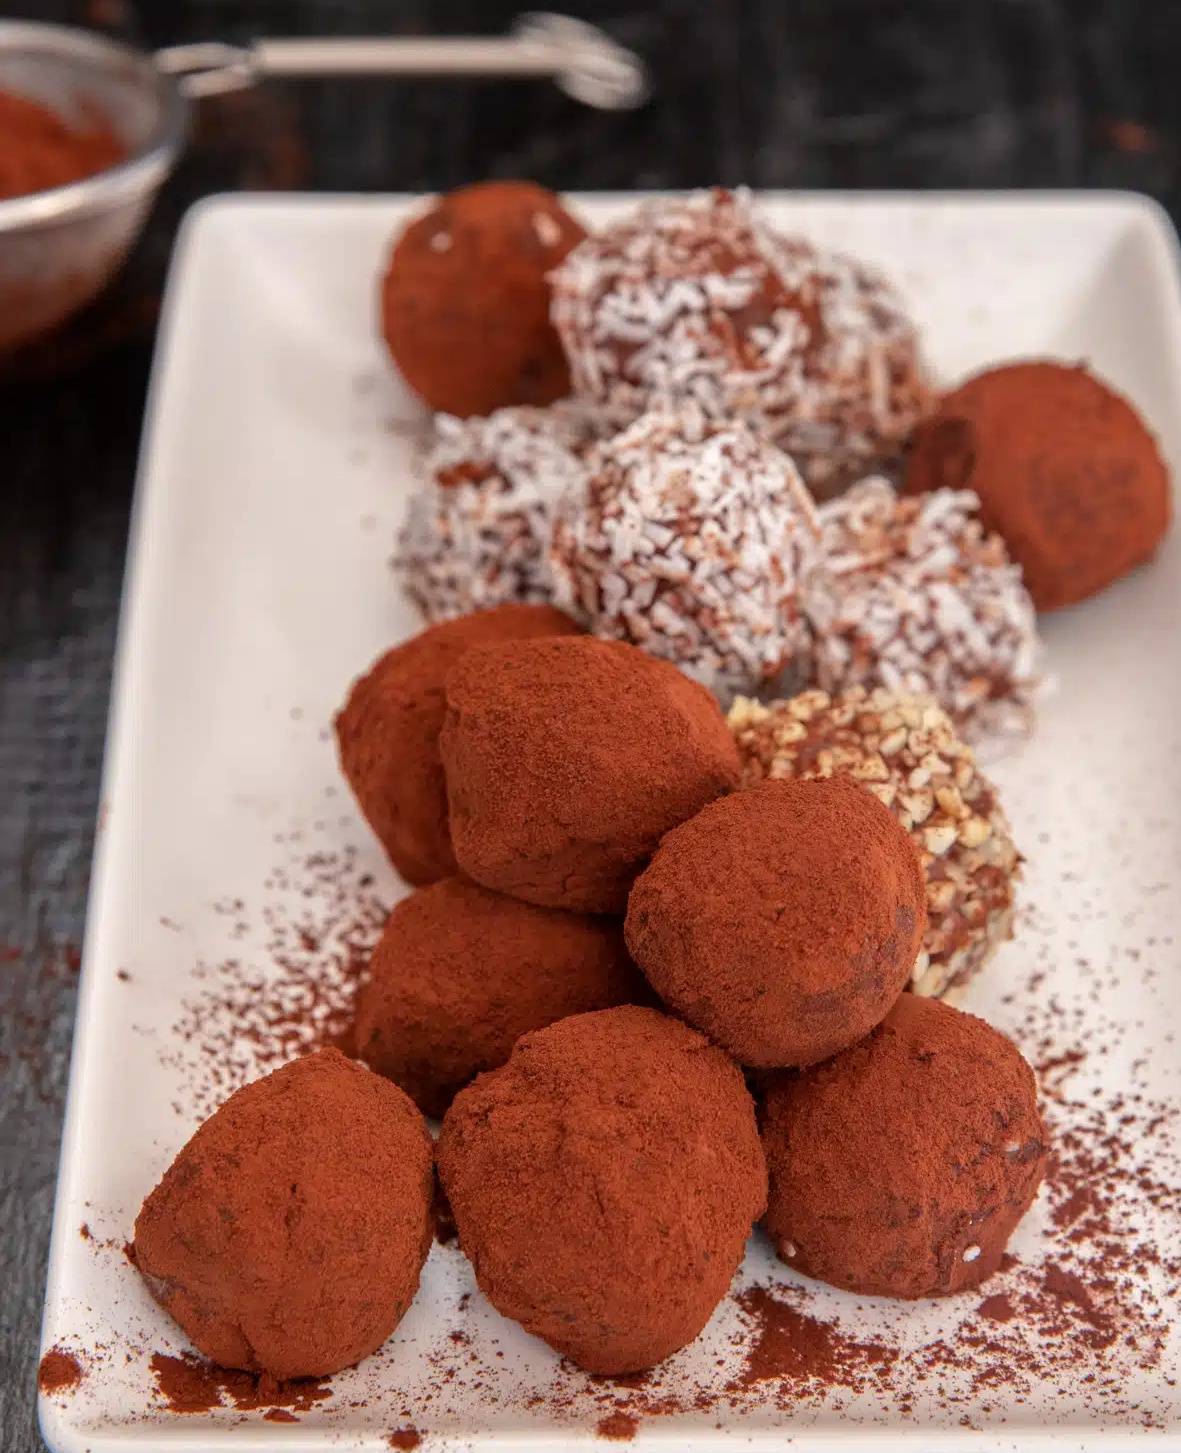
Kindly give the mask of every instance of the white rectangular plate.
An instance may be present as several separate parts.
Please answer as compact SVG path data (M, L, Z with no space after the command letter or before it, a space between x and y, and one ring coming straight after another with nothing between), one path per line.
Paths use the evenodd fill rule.
M979 1295L911 1306L857 1299L799 1280L755 1238L738 1285L774 1282L790 1305L853 1338L901 1349L892 1382L856 1373L845 1390L768 1381L694 1409L697 1389L722 1387L747 1361L752 1333L742 1309L728 1298L704 1334L636 1393L594 1385L496 1315L479 1296L458 1250L435 1246L415 1306L380 1354L332 1381L332 1395L288 1424L227 1408L184 1417L163 1408L148 1358L185 1347L120 1252L140 1202L212 1101L255 1070L246 1041L202 1064L221 1010L186 1043L176 1032L231 958L273 977L277 957L307 965L343 950L354 889L365 872L387 905L401 892L340 786L328 724L350 681L382 649L418 628L386 565L412 474L408 429L422 416L391 375L375 333L375 283L390 235L413 199L235 199L208 202L191 215L178 246L149 407L126 597L52 1247L43 1344L75 1350L86 1370L77 1390L42 1400L43 1431L55 1450L389 1448L388 1434L413 1424L432 1446L518 1449L590 1444L615 1400L684 1410L640 1419L637 1440L666 1448L741 1447L1110 1447L1178 1439L1179 1338L1166 1307L1181 1255L1176 1122L1154 1108L1180 1100L1181 955L1176 936L1181 850L1181 550L1176 530L1155 563L1089 603L1044 622L1059 690L1044 705L1035 737L993 766L1028 861L1019 930L965 1002L1015 1036L1036 1062L1077 1179L1080 1156L1095 1151L1095 1192L1120 1244L1157 1247L1140 1314L1125 1271L1106 1289L1089 1280L1092 1310L1039 1293L1046 1265L1074 1266L1071 1237L1095 1213L1044 1194L1015 1241L1021 1264L987 1289L1040 1305L1029 1326L982 1317ZM1031 353L1086 360L1135 400L1158 432L1174 471L1181 463L1181 319L1172 230L1152 204L1130 196L776 196L763 201L779 223L879 263L898 281L920 319L936 373L948 381L988 362ZM1097 1348L1113 1297L1135 1321L1141 1349ZM584 198L574 204L597 222L635 199ZM922 1350L937 1341L962 1353L955 1369ZM1127 1175L1143 1167L1144 1191L1130 1191ZM1038 1345L1058 1359L1040 1373ZM1125 1148L1099 1147L1116 1130Z

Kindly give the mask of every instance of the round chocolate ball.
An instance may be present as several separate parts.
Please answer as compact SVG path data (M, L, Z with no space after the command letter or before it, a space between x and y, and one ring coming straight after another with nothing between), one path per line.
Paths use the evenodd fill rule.
M762 1129L770 1179L767 1228L783 1261L805 1274L864 1295L916 1298L940 1296L975 1287L999 1267L1006 1242L1032 1202L1046 1169L1047 1147L1031 1068L1011 1041L988 1024L939 1000L905 994L871 1036L820 1066L776 1077L767 1091Z
M751 1098L738 1069L724 1053L688 1027L648 1008L622 1007L569 1018L519 1039L506 1066L482 1076L456 1096L438 1137L437 1164L464 1249L484 1293L498 1310L592 1373L621 1374L651 1367L697 1336L729 1286L752 1226L765 1205L766 1175Z
M565 500L583 489L586 471L584 455L596 430L593 411L573 401L561 401L547 409L515 406L464 420L442 415L436 419L436 442L424 460L424 483L411 495L406 518L398 537L394 563L407 593L428 620L437 621L506 602L549 601L553 592L548 556L554 516Z
M396 1327L413 1299L431 1239L432 1148L421 1114L399 1088L332 1049L293 1062L236 1092L197 1130L144 1203L134 1227L134 1260L153 1294L203 1354L217 1364L283 1379L331 1374L374 1352Z
M498 894L462 878L450 878L415 892L395 907L375 950L357 1001L355 1050L371 1067L398 1083L429 1116L441 1116L458 1090L480 1072L502 1065L519 1036L573 1014L634 1002L648 990L628 956L618 920L545 908Z
M695 404L652 410L592 453L586 487L568 494L555 516L552 564L556 601L586 621L595 635L628 641L672 662L722 696L774 687L798 671L809 646L809 629L800 607L800 586L817 561L819 528L815 509L791 459L742 421L710 422Z
M334 722L341 765L362 811L399 873L411 884L425 884L454 873L456 865L449 835L445 780L437 743L445 712L444 680L447 673L471 646L492 641L579 631L579 627L560 611L543 605L506 605L433 626L380 656L368 673L356 681Z
M553 275L553 316L566 348L576 389L625 423L664 399L692 400L715 420L749 419L764 429L792 456L812 491L824 497L877 466L897 461L904 439L930 403L916 330L893 287L861 262L778 233L762 219L746 193L714 189L682 197L654 199L576 247Z
M855 687L834 697L815 689L769 705L740 698L727 717L743 759L743 785L752 786L765 779L828 777L847 773L888 806L912 839L926 878L927 925L909 986L914 992L942 997L959 994L1012 932L1016 884L1021 874L1021 859L995 785L979 767L972 749L960 738L947 714L929 697Z
M381 292L383 333L394 361L406 382L431 408L459 416L488 413L511 404L545 405L569 393L569 371L559 338L550 321L549 272L586 234L554 194L529 181L492 181L461 188L439 198L429 210L406 227L395 243Z
M751 1068L800 1066L823 1059L856 1042L881 1021L910 979L926 923L924 876L910 838L885 806L848 776L816 781L768 781L712 804L666 836L629 898L625 930L628 949L665 1003Z
M885 480L873 477L820 508L824 568L811 573L803 602L814 633L814 684L833 693L864 685L932 696L962 730L973 736L1028 730L1040 684L1042 651L1033 603L1000 535L984 531L973 493L942 490L916 498L900 498Z
M714 697L674 667L625 644L577 635L506 643L470 650L446 678L447 712L439 742L447 780L452 842L461 871L487 887L539 904L588 912L623 913L630 885L666 832L738 782L738 753Z
M905 477L908 492L946 487L972 489L980 498L983 520L1003 537L1039 610L1054 610L1092 596L1152 556L1168 528L1171 512L1169 475L1153 436L1130 403L1085 368L1045 360L1006 364L980 373L946 396L933 417L914 434Z

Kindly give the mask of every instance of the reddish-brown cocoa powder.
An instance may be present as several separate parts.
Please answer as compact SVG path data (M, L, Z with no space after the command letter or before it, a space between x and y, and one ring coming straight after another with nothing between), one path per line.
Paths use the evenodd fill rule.
M83 1376L83 1366L78 1356L59 1347L54 1347L44 1354L39 1363L37 1380L39 1391L49 1395L73 1390L81 1381Z
M417 1448L422 1443L422 1436L418 1429L412 1426L408 1426L394 1431L388 1435L386 1440L390 1447L405 1453Z
M151 1355L150 1365L158 1395L171 1412L182 1414L202 1414L227 1405L242 1411L275 1410L293 1414L307 1410L333 1396L327 1378L294 1380L281 1383L272 1378L218 1367L191 1353L172 1355L158 1352Z
M356 1052L374 1069L398 1083L428 1116L442 1116L457 1091L478 1073L503 1065L520 1035L571 1015L651 998L645 982L629 959L618 920L541 907L499 894L455 876L417 890L395 907L376 947L358 997L354 1039Z
M411 885L427 884L456 872L448 825L446 789L438 741L446 710L444 683L446 675L472 645L579 631L573 620L550 606L532 604L509 604L435 624L383 654L353 685L334 723L341 767L361 810L398 871Z
M639 1425L638 1418L621 1411L616 1411L600 1419L596 1425L596 1432L600 1438L615 1441L631 1441L635 1436Z
M329 1043L348 1049L357 987L388 914L385 898L354 847L309 851L304 833L280 841L287 858L268 875L257 903L230 896L215 904L218 915L229 923L229 937L242 943L241 951L215 962L199 961L191 971L196 990L185 997L163 1060L179 1070L187 1086L186 1105L176 1104L177 1114L207 1116L234 1090L293 1058Z
M124 160L128 151L104 118L93 113L80 124L72 124L50 108L26 96L0 90L0 134L5 138L0 153L0 198L23 196L83 179Z

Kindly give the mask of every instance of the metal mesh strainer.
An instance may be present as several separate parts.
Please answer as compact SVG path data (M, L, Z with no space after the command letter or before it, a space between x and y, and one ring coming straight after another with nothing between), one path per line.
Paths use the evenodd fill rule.
M100 112L127 148L127 160L86 179L0 202L0 353L50 330L94 297L115 272L136 239L152 201L185 143L190 98L244 88L269 75L384 75L552 76L567 93L589 105L610 108L635 106L645 98L645 79L641 61L592 27L559 15L525 16L510 35L502 38L262 39L246 49L217 43L175 47L152 56L88 31L31 22L0 21L0 89L25 95L80 123Z

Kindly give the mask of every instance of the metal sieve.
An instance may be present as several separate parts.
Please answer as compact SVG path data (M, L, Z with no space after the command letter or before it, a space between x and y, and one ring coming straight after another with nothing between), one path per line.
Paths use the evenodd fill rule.
M636 107L647 93L641 60L592 26L562 15L526 15L505 37L264 39L243 48L214 42L173 47L150 55L105 37L78 29L34 22L0 21L0 88L40 101L68 119L83 122L99 111L126 146L127 159L89 178L0 202L0 351L6 351L49 330L95 297L123 261L140 232L149 207L185 143L190 99L246 88L269 76L350 75L552 77L566 93L587 105L609 109Z

